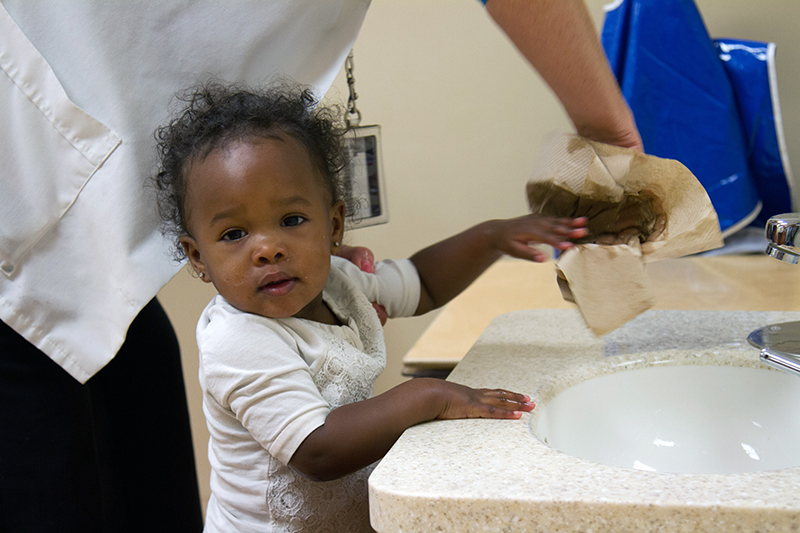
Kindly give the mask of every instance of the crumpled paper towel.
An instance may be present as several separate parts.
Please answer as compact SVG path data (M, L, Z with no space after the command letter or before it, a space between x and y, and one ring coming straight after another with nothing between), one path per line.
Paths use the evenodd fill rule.
M562 253L556 261L557 278L564 299L576 303L589 329L597 335L608 333L652 307L653 299L645 268L647 262L697 253L722 246L723 242L716 213L704 188L689 170L677 161L643 154L633 150L591 141L573 134L555 134L546 141L540 158L526 189L532 212L557 217L588 217L589 235L577 241L577 246Z

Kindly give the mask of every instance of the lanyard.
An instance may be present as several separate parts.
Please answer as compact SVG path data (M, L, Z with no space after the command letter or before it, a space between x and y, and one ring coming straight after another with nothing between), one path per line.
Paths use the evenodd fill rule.
M349 198L348 206L352 212L348 220L348 228L366 227L388 222L388 216L383 168L382 166L380 125L361 125L362 114L356 105L357 94L355 88L353 51L351 50L345 62L345 70L349 91L349 95L345 120L348 130L345 136L345 141L349 151L349 164L344 170L345 192Z

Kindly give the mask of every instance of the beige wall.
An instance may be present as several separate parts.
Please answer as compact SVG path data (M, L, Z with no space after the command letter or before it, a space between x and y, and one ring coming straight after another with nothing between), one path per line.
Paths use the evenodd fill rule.
M354 49L356 85L364 123L382 125L384 167L389 195L390 223L381 226L354 230L347 235L346 242L370 247L378 257L406 257L425 245L448 236L485 219L525 214L524 186L542 138L548 131L571 131L571 126L556 99L490 20L477 0L374 0ZM800 17L800 3L789 0L696 0L712 35L778 42L779 82L785 127L792 158L800 166L800 104L798 100L800 45L796 22ZM203 499L208 497L207 437L197 382L197 352L194 339L195 322L214 290L183 271L158 294L174 323L182 347ZM401 359L432 319L434 314L423 317L390 322L386 328L388 361L387 370L375 385L378 393L400 382ZM341 73L327 98L339 102L345 101L349 90ZM589 6L600 27L604 1L589 0Z

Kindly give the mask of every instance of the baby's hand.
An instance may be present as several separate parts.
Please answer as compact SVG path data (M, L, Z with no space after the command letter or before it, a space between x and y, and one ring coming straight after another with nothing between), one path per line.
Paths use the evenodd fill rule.
M507 419L519 419L522 413L533 410L535 406L529 396L499 389L476 389L446 381L440 381L440 392L443 396L443 407L436 419L488 418Z
M560 250L566 250L574 246L573 240L586 236L588 232L586 217L576 218L558 218L535 214L525 216L512 219L491 221L495 224L496 237L494 241L496 248L505 254L518 258L539 262L544 262L548 258L544 253L529 246L533 244L548 244Z

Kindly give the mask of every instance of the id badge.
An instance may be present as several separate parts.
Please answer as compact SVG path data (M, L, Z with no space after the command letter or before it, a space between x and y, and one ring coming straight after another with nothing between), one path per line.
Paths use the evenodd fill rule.
M350 153L350 163L343 171L345 190L348 200L348 206L354 209L353 216L347 218L348 229L371 226L388 222L388 216L384 178L381 157L380 126L376 125L351 127L345 136L345 141Z

